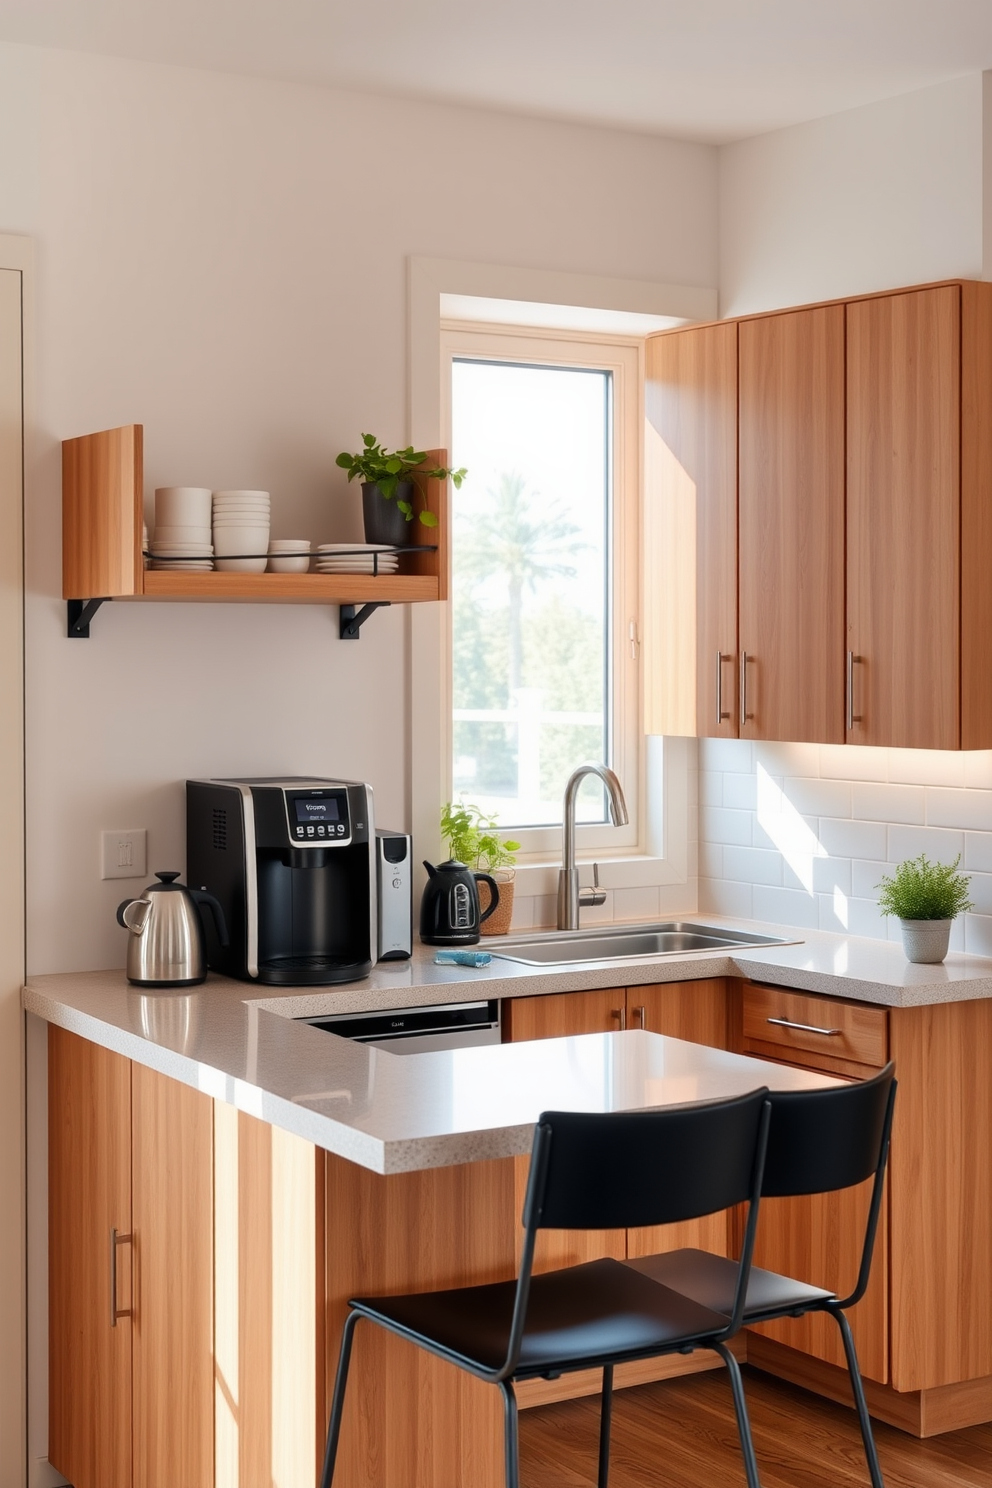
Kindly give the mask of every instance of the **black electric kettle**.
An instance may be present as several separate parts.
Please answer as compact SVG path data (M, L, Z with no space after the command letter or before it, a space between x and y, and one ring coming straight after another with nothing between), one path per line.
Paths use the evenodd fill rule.
M457 860L451 859L437 866L425 861L424 865L429 876L421 901L420 938L424 943L442 945L465 945L478 943L480 924L493 913L499 903L499 890L495 881L489 874L473 871ZM490 887L491 901L484 914L480 914L477 881L483 881Z

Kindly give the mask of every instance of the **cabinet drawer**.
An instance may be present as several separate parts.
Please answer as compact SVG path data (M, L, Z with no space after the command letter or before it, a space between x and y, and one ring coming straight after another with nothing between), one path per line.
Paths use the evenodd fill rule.
M743 1002L744 1051L844 1073L847 1065L881 1068L888 1058L888 1014L885 1008L811 995L757 984L745 984Z

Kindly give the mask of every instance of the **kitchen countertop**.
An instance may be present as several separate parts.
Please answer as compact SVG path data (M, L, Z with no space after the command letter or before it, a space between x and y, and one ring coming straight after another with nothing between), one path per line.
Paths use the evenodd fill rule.
M825 994L902 1007L992 996L992 960L956 954L939 966L910 966L897 944L806 931L802 940L786 945L558 967L534 967L497 959L483 969L433 965L433 949L419 946L408 963L381 963L364 981L334 990L264 989L213 975L200 987L173 992L130 987L121 970L33 976L23 991L26 1010L380 1173L405 1171L529 1152L534 1120L544 1108L617 1109L734 1094L764 1082L774 1088L806 1088L834 1083L826 1077L637 1031L398 1056L359 1045L292 1020L329 1012L348 1012L737 975ZM702 916L706 923L787 935L779 927Z

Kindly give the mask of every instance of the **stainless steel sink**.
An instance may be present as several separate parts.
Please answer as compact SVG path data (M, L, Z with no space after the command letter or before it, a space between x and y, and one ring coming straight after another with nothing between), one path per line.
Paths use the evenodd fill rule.
M705 951L738 949L791 943L788 939L736 931L689 922L665 922L640 926L557 933L496 948L486 945L496 957L529 965L560 965L642 957L656 957Z

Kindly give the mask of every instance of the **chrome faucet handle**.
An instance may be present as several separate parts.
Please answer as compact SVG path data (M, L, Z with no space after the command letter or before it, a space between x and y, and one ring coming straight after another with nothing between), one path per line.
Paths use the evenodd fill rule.
M604 904L606 900L606 892L600 889L599 882L598 863L594 861L592 865L593 871L593 886L579 889L579 907L595 907Z

